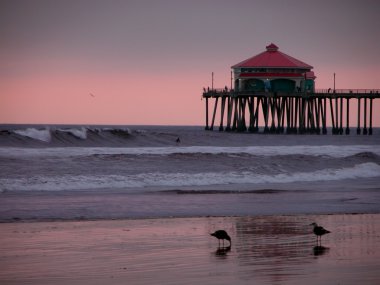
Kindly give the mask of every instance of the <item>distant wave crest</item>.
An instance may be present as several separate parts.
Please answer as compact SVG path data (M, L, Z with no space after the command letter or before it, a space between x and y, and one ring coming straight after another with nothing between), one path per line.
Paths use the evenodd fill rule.
M81 128L76 128L62 129L58 129L57 132L69 133L70 134L77 138L85 140L86 138L87 140L87 129L83 127Z
M97 141L101 144L105 144L110 141L112 142L112 138L124 137L124 139L132 134L129 128L99 128L79 127L61 128L48 127L44 128L31 128L11 130L2 131L3 136L7 136L10 141L15 135L17 139L12 142L19 143L21 138L22 145L28 148L28 143L38 142L42 142L48 145L53 145L58 144L61 146L74 146L76 141L87 141L85 140Z
M14 130L13 132L18 135L33 139L45 142L50 142L51 140L51 134L49 129L42 129L28 128L24 130Z

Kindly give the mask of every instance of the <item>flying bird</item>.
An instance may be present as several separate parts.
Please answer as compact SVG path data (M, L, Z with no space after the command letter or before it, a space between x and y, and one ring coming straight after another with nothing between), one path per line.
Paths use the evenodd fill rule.
M314 222L315 223L309 224L312 225L314 227L313 230L314 233L317 237L317 243L318 245L318 241L319 239L321 244L321 237L326 234L330 233L331 232L327 230L321 226L318 226L318 224Z
M220 247L220 240L222 240L223 244L224 247L224 240L228 240L230 244L229 246L231 246L231 239L229 235L228 235L226 231L222 230L218 230L214 232L209 235L216 237L218 239L219 245Z

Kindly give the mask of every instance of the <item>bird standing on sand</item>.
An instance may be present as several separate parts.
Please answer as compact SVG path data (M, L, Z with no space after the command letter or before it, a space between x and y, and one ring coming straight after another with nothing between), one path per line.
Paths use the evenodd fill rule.
M317 245L318 243L318 238L320 241L321 244L321 239L322 235L330 233L331 232L327 230L321 226L318 226L318 224L314 222L315 223L309 224L313 226L314 226L313 233L314 231L314 233L317 237Z
M222 240L223 244L223 248L224 246L224 240L228 240L230 244L228 245L231 246L231 239L229 235L228 235L226 231L222 230L218 230L214 232L209 235L216 237L218 239L219 245L220 247L220 240Z

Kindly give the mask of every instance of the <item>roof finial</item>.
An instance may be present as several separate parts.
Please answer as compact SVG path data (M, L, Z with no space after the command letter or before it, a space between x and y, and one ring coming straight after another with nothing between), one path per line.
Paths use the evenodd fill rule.
M276 44L271 43L270 45L266 46L267 51L269 51L273 52L278 50L279 49L278 46L274 45Z

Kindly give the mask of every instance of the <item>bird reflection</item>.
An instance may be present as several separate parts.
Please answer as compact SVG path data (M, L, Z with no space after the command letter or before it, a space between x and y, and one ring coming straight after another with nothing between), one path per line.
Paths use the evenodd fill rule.
M219 248L215 251L215 255L218 256L226 256L229 251L231 250L231 246L226 246L228 247L217 247Z
M314 256L321 256L328 252L329 250L329 248L327 247L322 246L318 245L319 246L314 246L313 250Z

